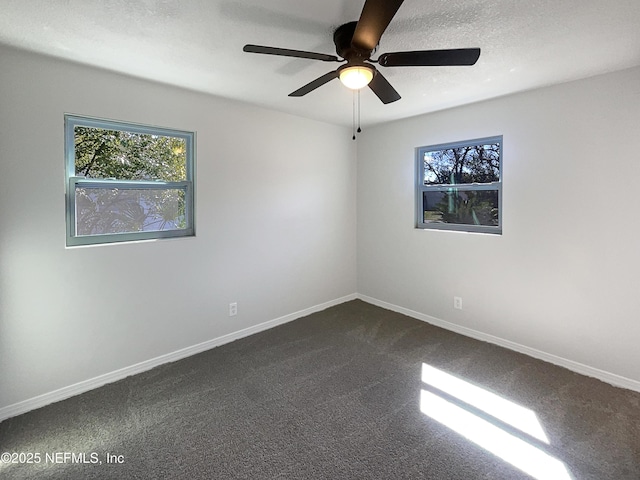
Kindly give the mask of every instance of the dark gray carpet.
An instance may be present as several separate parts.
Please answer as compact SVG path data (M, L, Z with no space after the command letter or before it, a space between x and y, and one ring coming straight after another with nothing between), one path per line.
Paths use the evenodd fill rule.
M0 451L41 453L40 464L0 464L1 479L392 479L523 479L531 477L420 411L420 390L438 391L421 383L421 367L424 362L534 411L549 440L549 446L537 445L562 462L573 479L640 479L640 395L493 345L476 341L359 301L353 301L189 358L173 363L0 423ZM482 417L482 412L442 393L443 397ZM123 464L106 463L106 454L122 455ZM485 414L486 419L506 431L519 432ZM65 459L64 451L85 456ZM525 435L519 435L531 444L537 443Z

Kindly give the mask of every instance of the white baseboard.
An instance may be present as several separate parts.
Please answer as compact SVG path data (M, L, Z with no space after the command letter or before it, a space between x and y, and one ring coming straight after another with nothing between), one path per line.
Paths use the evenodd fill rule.
M358 294L353 294L333 300L302 310L235 332L157 357L90 379L7 406L0 409L0 422L7 419L94 389L99 387L148 370L160 365L173 362L208 350L297 319L342 303L356 299Z
M415 311L361 294L352 294L330 301L235 332L127 367L13 404L0 409L0 422L7 419L94 389L99 387L148 370L160 365L176 361L277 326L345 302L357 299L425 322L469 337L495 344L568 369L584 375L596 378L612 385L640 392L640 382L532 348L507 340L452 323Z
M640 392L640 382L567 359L532 348L507 340L446 321L364 295L358 293L357 298L366 302L425 322L475 339L498 345L517 352L563 367L580 374L598 379L615 386Z

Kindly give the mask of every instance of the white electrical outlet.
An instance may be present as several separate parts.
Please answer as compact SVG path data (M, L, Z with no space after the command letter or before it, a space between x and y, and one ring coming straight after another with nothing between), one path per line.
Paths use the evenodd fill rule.
M453 305L455 309L457 309L462 310L463 306L462 305L462 297L460 297L454 296L454 301Z
M229 316L236 316L237 314L237 303L235 302L229 304Z

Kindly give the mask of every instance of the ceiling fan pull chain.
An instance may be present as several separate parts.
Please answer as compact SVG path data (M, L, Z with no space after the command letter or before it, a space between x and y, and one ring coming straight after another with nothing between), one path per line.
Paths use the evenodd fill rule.
M352 140L356 140L356 133L355 135L356 129L356 91L354 90L351 92L353 93L352 98L352 131L353 133Z
M358 120L358 124L357 133L361 133L362 132L361 125L361 109L360 94L360 90L357 91L358 96L357 101L357 108Z

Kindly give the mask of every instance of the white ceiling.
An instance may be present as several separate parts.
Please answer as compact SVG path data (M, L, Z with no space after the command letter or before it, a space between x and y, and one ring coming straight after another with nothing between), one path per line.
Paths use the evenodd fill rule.
M358 19L364 0L3 0L0 9L0 42L22 48L169 84L239 100L290 113L342 125L352 124L352 93L335 80L302 98L290 98L287 94L335 68L338 64L241 52L247 43L335 54L332 31L342 23ZM378 67L402 97L400 101L384 106L369 89L362 90L362 124L366 126L547 85L640 65L640 0L406 0L383 36L377 53L427 49L481 47L483 53L474 67Z

